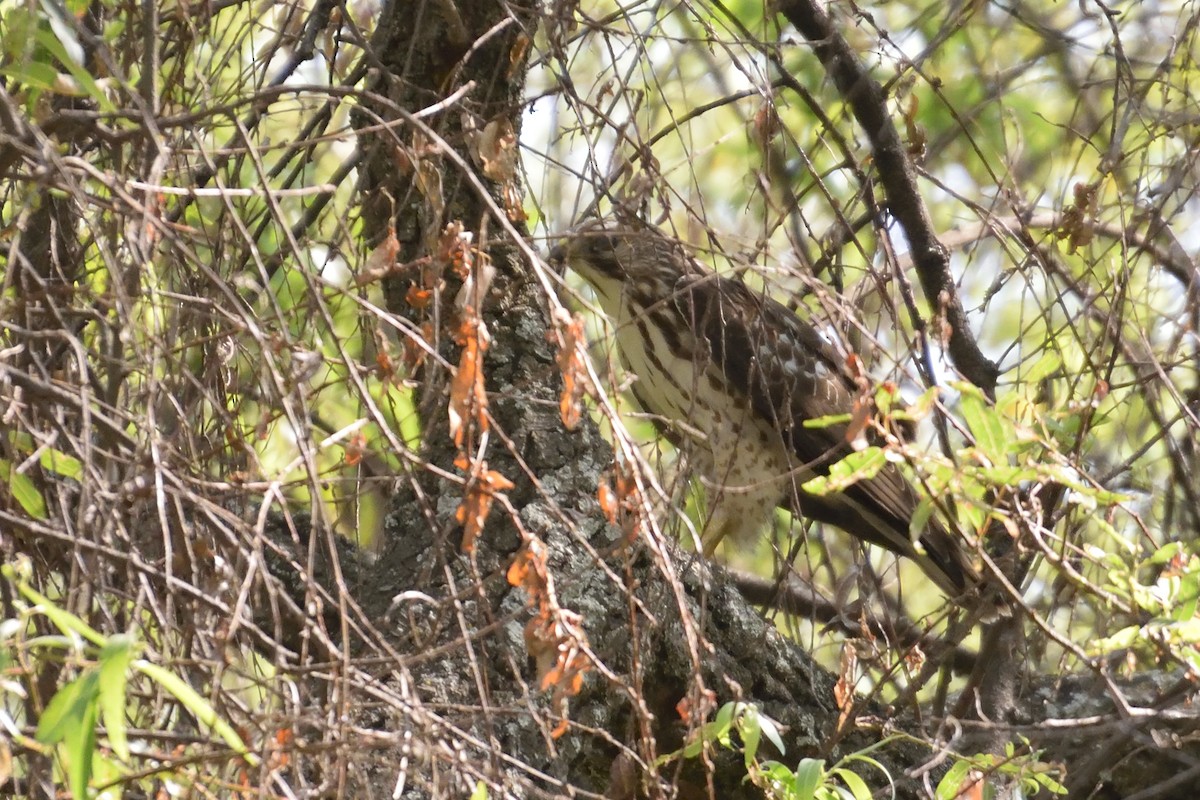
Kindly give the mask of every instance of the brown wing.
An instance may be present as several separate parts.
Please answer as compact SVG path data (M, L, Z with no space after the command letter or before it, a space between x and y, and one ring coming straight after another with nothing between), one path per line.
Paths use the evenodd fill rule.
M680 311L707 340L713 360L721 368L731 386L749 394L755 413L768 419L786 437L802 462L833 463L850 452L846 437L847 425L837 424L821 428L804 428L804 420L852 413L856 388L833 348L808 324L776 301L756 294L743 283L710 273L702 276L687 276L678 283L676 299Z
M730 387L748 394L754 413L769 420L790 445L799 466L805 466L820 474L851 452L846 423L814 428L804 426L806 420L853 413L856 387L836 352L810 325L780 303L755 292L741 282L709 273L688 275L676 285L676 307L707 340L713 361L723 372ZM798 491L794 494L803 515L838 526L853 535L913 559L949 594L961 593L976 574L955 540L935 521L920 537L925 554L916 551L908 529L919 498L899 470L889 464L872 479L858 482L836 495L817 496Z

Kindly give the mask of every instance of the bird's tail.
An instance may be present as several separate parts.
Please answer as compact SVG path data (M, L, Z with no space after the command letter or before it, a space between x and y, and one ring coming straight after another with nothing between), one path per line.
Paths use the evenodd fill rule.
M919 542L919 550L916 559L926 574L930 577L952 598L964 599L971 595L977 597L982 610L981 617L985 622L1012 615L1012 605L1007 596L1001 592L999 585L989 585L978 568L961 538L949 532L935 519L931 519Z
M960 538L951 534L935 519L931 519L919 540L919 546L915 559L929 577L935 581L944 592L953 597L966 593L981 583L981 576Z

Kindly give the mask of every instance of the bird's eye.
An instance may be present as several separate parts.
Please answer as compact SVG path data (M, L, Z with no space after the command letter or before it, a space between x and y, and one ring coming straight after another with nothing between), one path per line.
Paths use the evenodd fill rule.
M588 238L587 248L588 260L593 264L595 268L612 277L619 277L623 271L618 255L620 242L618 238L610 234L602 233L593 235Z
M613 248L613 244L612 237L608 234L599 232L585 234L586 249L589 254L598 255L612 252Z

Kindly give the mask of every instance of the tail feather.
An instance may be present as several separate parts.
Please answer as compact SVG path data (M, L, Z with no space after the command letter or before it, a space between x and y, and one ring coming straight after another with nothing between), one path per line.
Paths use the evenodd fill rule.
M880 486L868 481L847 488L844 492L820 496L797 492L791 506L799 505L799 512L805 517L833 525L860 539L879 546L912 560L950 597L964 595L981 582L981 577L962 543L935 519L930 520L919 540L919 547L914 544L909 531L912 510L916 507L915 497L904 509L893 503L881 504L873 490ZM882 472L874 481L885 478Z

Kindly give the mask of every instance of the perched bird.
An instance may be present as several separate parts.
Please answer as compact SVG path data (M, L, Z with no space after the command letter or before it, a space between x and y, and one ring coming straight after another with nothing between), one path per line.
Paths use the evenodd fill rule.
M614 327L617 349L627 370L636 377L631 390L637 405L658 419L665 435L689 454L690 462L706 487L709 516L702 535L707 555L727 536L746 543L761 535L776 507L781 506L916 561L942 590L953 597L965 593L979 577L960 544L933 518L915 544L909 527L919 496L894 464L838 493L808 494L799 487L852 452L846 423L806 428L807 420L852 413L859 390L841 358L814 328L786 307L737 280L720 276L688 255L679 243L654 229L594 220L578 228L551 252L551 261L566 265L590 283Z

